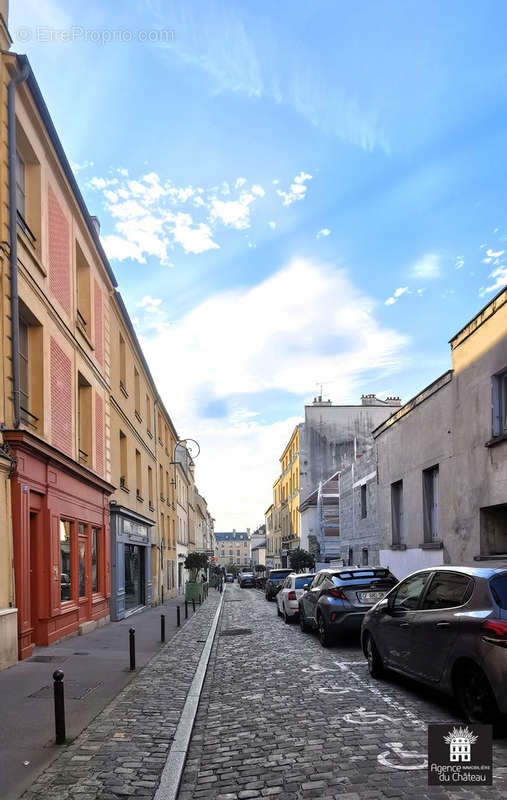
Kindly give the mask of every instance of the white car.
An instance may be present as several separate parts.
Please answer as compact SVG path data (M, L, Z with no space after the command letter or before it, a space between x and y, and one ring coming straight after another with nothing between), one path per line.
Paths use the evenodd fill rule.
M311 583L316 573L291 573L285 580L281 588L276 595L277 609L278 616L283 617L285 623L289 623L293 619L297 619L299 614L299 608L298 603L300 598L304 593L304 586Z

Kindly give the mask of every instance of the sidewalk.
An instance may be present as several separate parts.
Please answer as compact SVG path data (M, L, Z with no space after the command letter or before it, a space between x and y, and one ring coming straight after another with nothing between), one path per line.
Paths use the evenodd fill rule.
M175 653L175 645L180 646L180 641L169 643L176 632L176 606L181 605L181 633L192 624L192 603L189 604L189 619L185 623L184 597L169 599L162 605L136 613L119 622L112 622L84 636L74 636L48 647L36 647L32 657L0 673L0 687L1 709L0 744L1 796L3 800L16 800L61 752L69 749L54 746L53 671L61 668L65 675L66 736L71 740L78 736L103 709L124 689L132 685L142 668L157 654ZM195 624L200 616L209 617L204 609L215 607L220 596L216 591L210 589L209 597L202 607L196 606ZM136 632L136 672L129 671L129 630L132 626ZM160 643L160 616L165 613L166 645ZM155 685L146 694L146 703L150 704L159 690ZM41 792L40 798L50 796Z

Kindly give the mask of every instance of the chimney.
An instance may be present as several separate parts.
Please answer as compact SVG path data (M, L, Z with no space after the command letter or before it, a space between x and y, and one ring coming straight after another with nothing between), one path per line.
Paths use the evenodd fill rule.
M98 235L100 235L100 222L97 216L93 215L91 215L91 220L97 234Z

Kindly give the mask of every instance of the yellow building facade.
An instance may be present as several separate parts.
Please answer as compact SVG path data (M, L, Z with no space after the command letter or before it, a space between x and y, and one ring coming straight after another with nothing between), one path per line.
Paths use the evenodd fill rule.
M281 566L287 566L289 551L300 547L300 522L298 509L300 504L300 460L299 456L300 450L299 446L300 426L296 426L280 458L281 471L278 488L280 492L280 500L279 504L280 514L280 537L281 541L280 556Z

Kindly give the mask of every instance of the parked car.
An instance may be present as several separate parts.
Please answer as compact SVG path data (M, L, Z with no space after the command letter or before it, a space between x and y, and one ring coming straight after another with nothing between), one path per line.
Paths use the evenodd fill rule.
M238 579L240 588L244 588L246 586L255 587L255 580L252 572L243 572L239 574Z
M366 614L362 628L362 644L371 676L379 679L388 667L455 697L466 721L473 723L491 722L500 714L507 714L507 562L503 567L497 564L466 567L445 566L417 571L403 580Z
M299 574L293 573L286 578L276 596L277 610L278 615L282 617L285 623L289 623L292 620L298 617L299 611L298 601L303 594L305 584L310 584L316 573L309 573Z
M234 575L231 573L226 573L225 577L225 581L228 582L234 582Z
M270 601L276 596L287 576L292 573L292 570L287 568L283 568L281 569L272 569L270 572L265 585L265 598Z
M385 567L344 567L337 569L323 569L316 574L311 585L307 586L299 602L299 620L302 631L307 632L312 629L317 629L322 646L327 647L340 632L360 631L362 621L366 612L397 584L397 578Z

